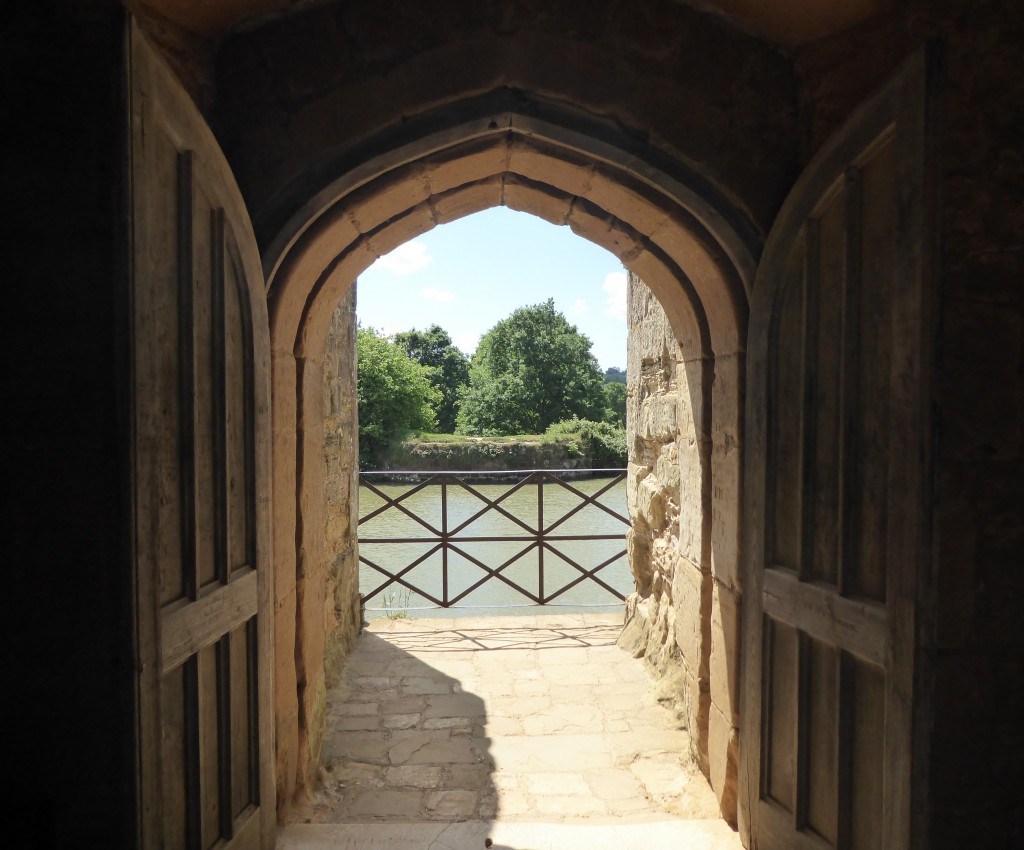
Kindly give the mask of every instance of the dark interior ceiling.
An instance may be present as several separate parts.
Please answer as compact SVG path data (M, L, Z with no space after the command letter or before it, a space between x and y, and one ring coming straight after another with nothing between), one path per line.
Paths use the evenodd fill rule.
M864 21L891 5L892 0L676 0L692 7L721 15L752 34L785 48L794 48L826 36L832 35ZM254 25L266 19L284 15L328 0L136 0L141 4L189 31L215 41L233 29Z

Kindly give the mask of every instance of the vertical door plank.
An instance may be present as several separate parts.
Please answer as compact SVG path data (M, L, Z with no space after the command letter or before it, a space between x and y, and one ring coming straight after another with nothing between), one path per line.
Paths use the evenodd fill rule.
M232 631L230 638L230 686L231 738L231 817L236 820L255 800L253 796L254 778L252 755L253 731L252 727L249 674L252 652L249 635L253 625L251 621Z
M217 411L214 367L215 361L214 296L211 271L211 228L214 208L202 187L202 181L198 179L195 191L195 219L193 237L193 309L192 320L193 354L192 368L194 389L195 468L194 472L195 488L196 561L199 588L205 588L217 579L215 550L216 532L216 467L215 450L217 423L214 417Z
M852 722L850 798L850 850L875 850L884 846L882 839L883 824L882 809L883 790L885 786L883 740L885 721L885 678L883 670L856 660L851 668L852 676L849 685L852 689Z
M851 563L850 593L881 602L885 602L886 551L889 456L891 341L893 318L889 300L884 296L896 286L896 234L898 214L897 198L898 182L891 179L895 169L895 146L891 137L887 138L860 167L862 204L862 242L857 246L862 268L862 294L857 334L860 347L859 395L863 400L857 411L857 455L852 473L857 481L857 549Z
M228 223L224 221L223 292L224 308L225 429L226 441L225 455L227 544L227 563L229 574L255 563L253 464L254 451L252 395L253 387L252 364L252 334L250 324L248 300L245 293L244 278L238 258L234 235Z
M186 820L182 815L188 808L185 763L185 719L186 703L185 668L180 666L162 676L161 697L161 710L164 726L162 745L162 781L164 808L162 829L164 850L186 850L187 845Z
M221 827L220 761L218 704L218 677L216 644L204 648L196 655L198 672L198 717L200 777L199 794L201 817L201 848L210 848L222 836Z
M772 497L768 503L770 540L767 546L772 566L797 570L800 562L800 540L801 518L800 484L801 464L800 441L803 385L802 356L804 309L804 254L794 250L789 262L775 324L775 336L785 342L776 347L773 368L773 402L770 413L769 434L771 466L768 476Z
M809 448L814 471L806 480L810 482L810 491L804 496L810 499L811 523L808 532L811 541L810 562L803 574L807 579L832 584L837 584L839 467L839 446L842 307L845 280L845 193L840 183L833 189L817 215L818 255L817 294L813 300L816 310L808 319L816 323L815 348L808 348L808 356L813 359L813 383L809 389L815 437Z
M798 643L796 630L784 623L769 619L768 642L770 657L770 685L771 699L768 708L768 757L766 791L769 796L790 812L794 811L796 786L796 737L797 731Z
M807 688L806 738L808 742L806 800L805 808L807 825L834 846L837 839L837 802L838 788L837 765L838 730L838 654L834 647L813 639L808 639L806 656L807 668L806 682Z

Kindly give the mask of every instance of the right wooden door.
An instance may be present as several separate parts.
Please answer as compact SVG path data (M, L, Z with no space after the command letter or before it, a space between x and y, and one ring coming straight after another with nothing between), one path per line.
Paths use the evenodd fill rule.
M923 53L909 61L881 92L861 107L801 176L769 236L755 283L748 354L746 539L750 561L745 597L743 782L742 805L752 846L761 850L894 850L910 846L916 589L925 542L928 430L930 224L929 57Z

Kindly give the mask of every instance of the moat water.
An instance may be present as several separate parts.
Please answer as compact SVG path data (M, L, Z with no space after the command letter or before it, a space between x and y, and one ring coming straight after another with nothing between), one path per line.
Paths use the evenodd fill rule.
M626 523L593 505L587 505L553 529L543 553L543 589L540 577L538 547L530 540L470 540L466 538L531 537L530 532L498 511L489 510L458 531L447 554L447 599L458 600L451 608L439 607L434 600L445 599L442 551L426 554L437 546L443 522L441 487L429 485L400 503L428 527L393 507L359 525L360 555L394 575L423 558L401 577L422 593L394 584L366 601L366 619L390 616L422 617L491 616L506 614L621 611L623 602L599 584L583 575L570 561L589 571L608 561L595 575L617 593L625 595L633 591L633 581L624 552ZM538 527L539 502L543 502L543 528L548 529L585 500L556 483L545 483L540 494L538 485L530 483L500 502L502 508L534 530ZM445 491L446 526L450 533L486 507L486 503L467 489L449 484ZM622 516L627 516L625 482L618 482L596 499L600 504ZM383 574L362 562L360 566L360 592L367 598L387 579ZM476 483L470 475L465 480L483 497L494 501L513 488L512 484ZM591 497L609 485L610 477L565 481L571 487ZM367 517L385 503L365 486L360 487L359 518ZM374 484L392 500L415 485L406 484ZM472 558L495 570L510 561L500 572L509 582L491 576L477 588L470 589L488 574ZM555 537L605 534L612 539L590 540L559 540ZM558 596L542 607L512 584L535 596ZM420 542L368 543L373 538L416 539Z

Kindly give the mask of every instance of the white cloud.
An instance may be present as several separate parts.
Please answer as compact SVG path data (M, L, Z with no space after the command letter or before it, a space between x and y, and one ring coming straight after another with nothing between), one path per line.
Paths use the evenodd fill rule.
M431 287L427 287L422 290L421 295L425 300L429 300L441 302L450 302L454 300L455 296L453 292L445 290L441 290Z
M581 298L577 298L570 309L572 313L579 314L587 312L588 308L587 302Z
M426 243L419 241L412 241L404 244L378 259L374 265L399 277L417 272L432 263L434 258L430 255Z
M454 334L453 341L457 348L468 354L472 354L475 350L482 334L472 331Z
M627 280L625 271L607 273L602 287L607 296L605 315L624 321L626 317L626 302Z

